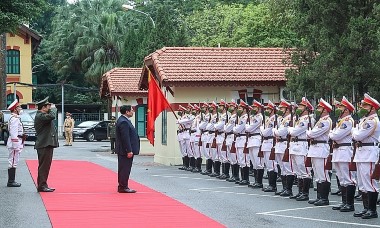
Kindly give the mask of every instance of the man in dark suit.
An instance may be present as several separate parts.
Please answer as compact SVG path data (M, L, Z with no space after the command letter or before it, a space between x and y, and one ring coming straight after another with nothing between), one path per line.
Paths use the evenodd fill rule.
M34 148L37 150L39 166L38 165L37 192L52 192L56 189L52 188L49 188L47 182L48 177L52 161L54 147L55 148L59 146L58 141L57 131L55 126L54 121L56 117L57 110L54 105L48 102L48 97L43 100L39 102L37 102L38 110L36 115L34 124L36 132L36 139Z
M118 156L118 193L135 193L136 191L128 187L128 182L132 166L133 158L134 155L138 155L140 150L140 140L136 130L129 119L133 116L134 110L130 105L124 105L120 107L120 113L123 115L118 118L116 125L116 142L115 151Z

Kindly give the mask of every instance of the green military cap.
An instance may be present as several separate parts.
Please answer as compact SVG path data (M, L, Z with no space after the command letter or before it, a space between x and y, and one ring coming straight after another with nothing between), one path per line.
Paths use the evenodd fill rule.
M40 101L36 102L36 104L38 108L39 109L40 109L44 106L51 104L48 100L49 98L49 96L44 99Z

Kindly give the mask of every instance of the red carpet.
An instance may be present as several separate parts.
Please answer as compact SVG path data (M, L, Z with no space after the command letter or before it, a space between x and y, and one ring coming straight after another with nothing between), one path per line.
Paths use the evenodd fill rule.
M185 205L173 199L136 182L130 180L130 187L138 191L136 194L121 194L116 192L117 188L117 174L112 171L98 165L89 162L81 161L72 161L54 160L52 166L48 182L50 186L56 188L56 191L52 193L41 193L41 196L52 224L53 228L66 227L144 227L224 227L223 225L213 220ZM27 164L34 181L36 182L38 161L28 159Z

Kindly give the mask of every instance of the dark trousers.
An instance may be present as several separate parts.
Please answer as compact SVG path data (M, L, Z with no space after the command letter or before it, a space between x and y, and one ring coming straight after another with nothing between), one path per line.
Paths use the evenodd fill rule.
M113 138L110 138L111 147L111 151L114 152L115 146L115 140L117 139Z
M40 188L44 187L48 187L47 182L52 161L53 153L53 147L47 147L38 149L37 150L39 164L38 169L37 187Z
M123 188L128 188L128 183L131 170L133 161L133 157L131 158L127 158L127 155L119 155L118 153L118 187Z

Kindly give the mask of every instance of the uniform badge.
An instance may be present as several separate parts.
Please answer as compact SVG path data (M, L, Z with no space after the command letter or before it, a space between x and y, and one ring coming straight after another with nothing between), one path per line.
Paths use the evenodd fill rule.
M305 126L305 125L302 121L300 124L301 127Z
M363 127L364 129L368 129L372 126L368 123L365 123Z
M344 122L340 127L340 129L346 129L347 127L347 126Z
M267 126L270 128L274 127L273 126L273 124L271 123Z
M256 118L254 121L254 123L257 123L258 122Z
M323 128L324 126L325 125L321 122L316 126L319 128Z
M285 122L284 126L287 127L289 126L289 122Z

